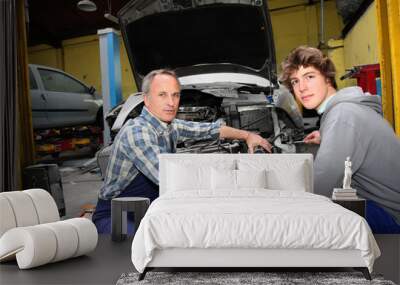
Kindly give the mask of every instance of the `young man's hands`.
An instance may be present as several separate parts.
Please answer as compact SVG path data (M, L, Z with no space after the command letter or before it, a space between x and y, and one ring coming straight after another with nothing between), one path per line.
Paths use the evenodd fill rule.
M321 140L320 132L318 131L313 131L305 137L303 141L308 144L320 144Z

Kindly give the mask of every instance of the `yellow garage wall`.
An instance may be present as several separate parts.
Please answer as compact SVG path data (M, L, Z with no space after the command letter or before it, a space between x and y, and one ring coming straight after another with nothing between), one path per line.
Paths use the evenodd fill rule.
M33 47L29 48L29 52L28 57L29 63L34 64L38 64L52 67L62 69L63 62L62 51L61 49L56 49L48 45L40 45Z
M377 40L377 30L376 9L376 5L374 1L363 15L357 22L357 23L346 36L344 40L344 60L346 68L350 68L357 65L372 64L380 63L379 62Z
M376 10L375 1L368 8L367 10L360 18L354 26L348 33L344 39L340 40L332 40L328 41L328 55L334 62L337 70L337 74L336 78L339 89L345 87L357 85L356 79L346 79L342 81L339 78L347 72L347 70L355 66L379 63L377 40L377 33Z
M87 84L96 88L100 93L101 91L100 64L99 49L99 44L97 35L87 36L63 41L64 60L65 62L64 71L73 75Z
M306 45L317 46L320 23L319 15L320 11L319 3L308 5L309 0L272 0L268 1L271 12L272 25L276 50L276 57L278 66L290 50L300 45ZM99 44L97 35L93 35L66 40L62 42L62 48L56 49L46 46L36 46L29 49L29 62L33 63L46 65L62 69L88 84L93 86L101 93L100 59L99 56ZM325 1L324 9L325 17L325 42L330 38L339 38L342 27L342 22L338 15L334 1ZM120 43L121 50L120 54L121 60L122 91L124 99L137 90L134 81L127 55L122 40ZM300 6L292 7L296 5Z
M41 45L29 48L29 63L39 64L61 69L81 80L90 86L94 86L101 95L101 79L100 56L99 40L97 35L91 35L62 41L62 48L56 49L46 45ZM126 51L121 37L120 40L121 77L123 98L125 99L131 94L137 91L133 78Z
M327 54L330 59L334 62L336 69L336 74L335 79L339 89L350 86L356 85L356 80L352 79L340 80L340 77L347 73L344 60L344 41L341 39L336 40L332 39L328 41L328 43L329 48L327 50Z
M309 9L301 8L297 7L295 8L287 9L274 12L271 13L271 18L273 29L275 45L276 59L278 66L291 50L296 47L300 45L308 45L312 43L316 42L313 38L318 36L309 35L307 19L306 13L307 15L309 13ZM299 23L299 27L300 26L305 28L300 29L293 29L293 22Z
M134 80L129 61L127 53L123 42L122 37L121 36L120 43L120 49L121 69L121 73L122 89L123 97L126 99L131 94L138 91Z
M356 79L349 79L341 81L339 78L347 72L346 70L356 65L372 64L379 63L377 41L377 32L376 11L375 2L372 3L368 9L348 34L345 39L340 40L342 30L344 26L340 17L337 12L335 1L325 1L324 9L325 17L324 25L325 33L325 41L329 47L324 50L333 61L337 69L337 75L336 77L339 89L348 86L356 85ZM291 1L271 0L269 4L274 35L278 68L280 70L279 65L282 61L292 49L300 45L304 45L317 46L320 23L320 8L319 4L309 5L302 5L308 1L295 0ZM289 6L296 6L291 8L279 9Z
M319 40L320 18L320 7L319 3L311 5L307 5L309 1L293 0L286 1L280 0L269 0L269 4L276 51L276 58L278 66L282 62L289 52L296 47L301 45L318 46ZM343 27L341 19L337 12L335 1L325 1L324 8L324 37L326 42L331 38L339 38Z

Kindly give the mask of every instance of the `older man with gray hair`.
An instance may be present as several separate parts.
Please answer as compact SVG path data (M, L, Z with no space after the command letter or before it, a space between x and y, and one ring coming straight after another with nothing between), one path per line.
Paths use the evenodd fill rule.
M162 69L152 71L143 78L142 89L144 96L144 106L141 115L134 119L128 120L115 139L103 187L101 188L98 201L93 219L99 233L111 233L111 199L118 197L147 197L152 201L158 197L158 171L159 167L158 154L163 153L175 153L177 144L185 139L194 139L198 140L224 138L245 140L251 154L256 146L260 146L270 152L272 146L259 135L243 130L235 129L224 125L222 120L210 123L193 122L175 119L178 110L180 98L180 85L176 75L172 70ZM132 217L128 217L128 232L133 233L135 229Z

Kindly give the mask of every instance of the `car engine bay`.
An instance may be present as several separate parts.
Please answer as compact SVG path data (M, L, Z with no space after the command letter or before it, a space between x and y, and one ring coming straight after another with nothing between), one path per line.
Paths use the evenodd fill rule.
M268 87L263 87L232 83L222 85L214 84L210 86L182 86L179 110L176 117L179 119L198 122L212 122L221 119L229 126L257 133L268 140L272 144L272 153L289 153L304 152L304 144L301 143L305 133L302 118L292 95L285 89L272 89ZM247 146L245 142L236 140L220 139L213 141L209 140L203 141L188 140L177 145L177 153L247 153ZM143 100L137 100L128 112L125 111L124 122L139 115L143 106ZM122 104L110 111L106 118L109 125L113 126L121 110ZM112 135L114 138L120 128L112 127ZM264 152L261 148L254 152ZM143 96L142 93L130 96Z

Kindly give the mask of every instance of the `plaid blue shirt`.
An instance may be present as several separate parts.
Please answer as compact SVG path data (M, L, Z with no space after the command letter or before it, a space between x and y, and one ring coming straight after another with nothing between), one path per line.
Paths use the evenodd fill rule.
M163 122L159 120L150 113L144 106L141 115L128 121L116 136L106 173L104 184L100 191L99 197L106 200L111 199L119 195L135 178L139 171L155 183L159 185L158 175L159 163L158 154L163 153L175 153L177 144L188 139L217 139L219 136L219 130L224 121L220 120L212 123L203 123L193 122L175 119L169 124Z

